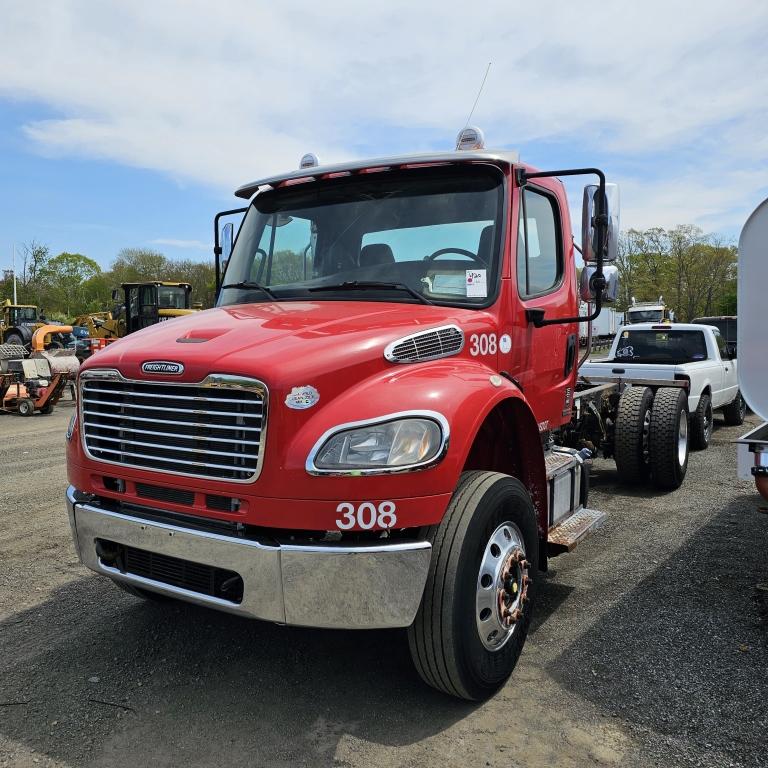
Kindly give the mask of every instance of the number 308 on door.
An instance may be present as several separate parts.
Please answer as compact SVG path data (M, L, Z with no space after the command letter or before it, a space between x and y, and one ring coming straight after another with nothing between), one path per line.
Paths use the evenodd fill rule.
M397 520L395 512L397 507L393 501L383 501L377 504L370 502L363 502L358 505L348 502L341 502L335 510L342 516L335 521L340 530L349 530L357 526L365 531L376 527L389 529L395 527Z

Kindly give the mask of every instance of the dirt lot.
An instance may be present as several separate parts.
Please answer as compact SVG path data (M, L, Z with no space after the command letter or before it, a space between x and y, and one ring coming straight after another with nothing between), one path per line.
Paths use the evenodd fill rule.
M72 549L63 501L65 478L63 436L72 403L63 403L52 416L0 418L0 766L527 766L768 766L768 621L764 594L755 585L768 582L768 520L750 483L736 482L734 438L747 429L718 427L708 452L693 454L684 488L667 496L619 488L612 462L596 462L591 505L610 513L606 527L572 554L557 558L542 581L535 625L511 682L496 698L480 706L454 701L423 687L411 668L404 636L398 631L359 633L289 629L243 620L184 605L150 605L125 594L79 565Z

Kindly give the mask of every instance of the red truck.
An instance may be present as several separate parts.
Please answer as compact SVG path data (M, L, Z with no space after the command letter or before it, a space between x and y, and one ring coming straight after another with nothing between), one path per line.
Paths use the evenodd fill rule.
M515 152L484 150L473 128L463 131L457 151L319 166L311 155L294 171L253 182L236 191L249 205L216 216L217 307L142 330L99 351L80 369L78 409L68 429L68 511L81 562L136 596L174 598L280 624L351 629L406 627L412 658L423 680L448 694L474 700L489 696L507 680L521 652L533 609L536 575L553 555L570 550L605 517L587 506L587 458L599 449L609 456L619 438L634 460L628 479L675 487L687 466L687 436L676 432L688 412L683 390L667 386L649 397L647 387L594 386L577 382L579 298L594 300L593 318L616 293L614 260L619 218L602 171L591 169L539 172L519 162ZM591 175L598 180L585 188L582 245L586 265L579 286L566 192L560 176ZM233 247L229 225L218 231L222 216L244 213Z

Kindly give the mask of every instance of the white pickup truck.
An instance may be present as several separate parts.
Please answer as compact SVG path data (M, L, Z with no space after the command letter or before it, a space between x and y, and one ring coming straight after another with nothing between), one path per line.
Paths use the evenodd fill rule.
M584 363L580 369L581 378L591 382L616 382L653 388L670 384L686 387L688 394L688 408L690 415L690 443L693 448L704 449L709 445L712 431L714 409L722 409L726 424L741 425L746 413L746 404L739 391L736 360L731 358L726 342L716 327L697 324L639 323L621 327L615 336L607 359Z

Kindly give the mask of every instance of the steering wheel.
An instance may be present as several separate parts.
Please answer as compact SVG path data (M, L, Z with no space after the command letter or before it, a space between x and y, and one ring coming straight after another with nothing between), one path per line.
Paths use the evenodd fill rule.
M456 247L447 247L438 250L423 258L426 261L431 261L437 259L438 257L447 253L453 253L463 255L475 262L485 266L486 262L481 259L478 255L470 251Z

